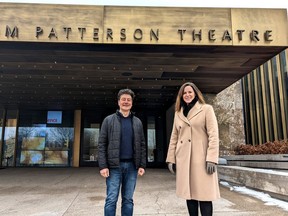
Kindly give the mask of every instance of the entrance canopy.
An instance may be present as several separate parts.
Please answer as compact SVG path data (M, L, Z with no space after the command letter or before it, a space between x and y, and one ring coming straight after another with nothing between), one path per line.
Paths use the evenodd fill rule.
M288 47L287 18L287 11L283 9L258 9L172 8L93 6L82 6L23 4L12 4L2 3L0 12L0 107L5 108L52 109L71 109L115 107L117 94L120 88L130 88L136 92L135 106L147 109L159 109L168 107L174 102L179 87L186 81L193 81L203 93L218 93L283 50Z

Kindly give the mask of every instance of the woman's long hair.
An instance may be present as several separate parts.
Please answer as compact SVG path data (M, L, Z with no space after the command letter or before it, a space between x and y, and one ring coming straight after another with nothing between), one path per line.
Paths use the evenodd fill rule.
M195 84L191 82L187 82L183 84L180 88L178 92L178 94L176 100L175 107L175 111L179 112L181 109L182 104L184 103L183 99L183 95L184 89L186 86L191 86L195 93L195 97L197 97L199 102L199 103L204 104L205 104L205 100L202 93L201 92Z

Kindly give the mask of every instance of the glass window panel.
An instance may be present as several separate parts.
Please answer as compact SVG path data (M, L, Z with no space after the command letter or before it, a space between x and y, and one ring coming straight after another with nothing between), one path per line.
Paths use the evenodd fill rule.
M5 127L3 145L3 152L2 165L5 166L14 166L14 157L16 141L15 139L16 137L16 127Z
M3 146L2 140L2 136L3 130L2 132L3 127L4 117L4 110L0 110L0 167L2 164L1 165L2 161L2 157L3 159L2 150L2 144Z
M4 127L5 127L4 131L3 148L2 146L3 151L2 158L2 166L14 166L16 141L16 133L17 119L17 115L18 111L16 110L7 110L6 114L6 118Z
M156 137L155 122L155 118L153 117L148 117L147 133L147 137L148 151L147 158L148 162L156 162L156 156L157 158L156 151L157 151L156 146Z
M70 118L73 118L73 112L67 111L63 111L62 122L61 124L47 124L47 111L22 111L20 113L18 133L18 147L17 152L19 152L17 160L17 164L21 166L70 166L72 148L74 140L74 130L72 122ZM43 155L42 159L40 161L40 155Z
M22 149L33 150L44 150L45 146L45 137L24 137L22 141Z
M82 151L82 157L84 161L98 161L98 141L100 129L100 124L96 123L89 124L91 128L84 128L84 132L83 137L84 141Z
M56 127L52 128L48 127L46 129L46 141L45 150L68 150L71 145L72 145L74 137L74 129L72 128L66 128Z
M44 151L21 151L20 164L21 165L27 166L36 165L42 165L44 160Z
M47 167L47 165L54 166L58 165L67 166L68 164L68 151L45 151L45 156L44 163Z

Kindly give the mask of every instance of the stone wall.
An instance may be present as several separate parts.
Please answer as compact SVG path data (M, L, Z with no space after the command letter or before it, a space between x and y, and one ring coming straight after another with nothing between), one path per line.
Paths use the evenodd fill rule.
M241 82L240 80L228 87L218 94L214 95L206 94L205 97L207 103L212 105L216 114L219 126L220 148L220 156L234 154L233 150L236 145L241 144L245 144L245 138L243 110L242 95Z

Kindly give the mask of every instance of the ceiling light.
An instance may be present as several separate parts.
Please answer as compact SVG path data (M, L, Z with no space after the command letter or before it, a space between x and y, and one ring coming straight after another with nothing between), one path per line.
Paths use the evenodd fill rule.
M128 72L124 72L123 71L122 76L132 76L132 73Z

